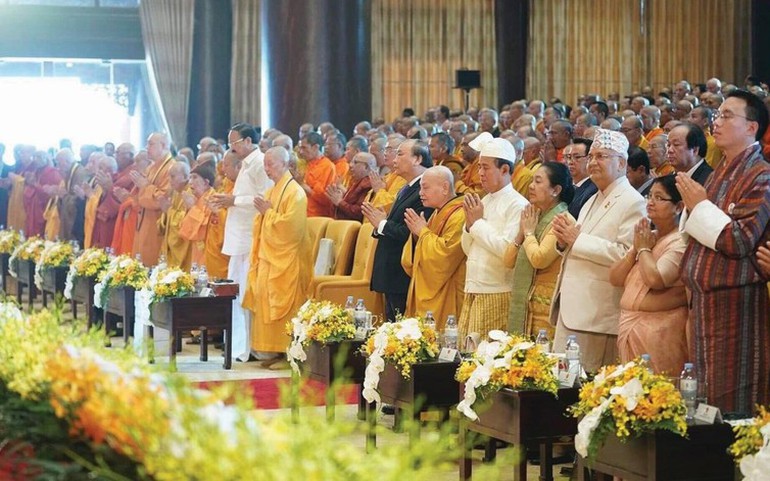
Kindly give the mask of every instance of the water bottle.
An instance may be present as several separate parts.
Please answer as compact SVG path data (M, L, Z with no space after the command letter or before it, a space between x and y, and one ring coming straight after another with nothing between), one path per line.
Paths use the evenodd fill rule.
M366 326L366 310L363 299L358 299L354 312L354 321L356 329L365 328Z
M135 255L135 259L136 261L141 263L142 262L142 258L140 253L136 253Z
M576 335L569 335L568 338L565 350L565 358L569 375L575 375L575 385L579 384L581 368L580 361L580 347L578 343Z
M436 322L432 311L427 311L425 316L424 323L425 327L431 329L435 332L436 330Z
M648 354L642 354L641 357L641 365L647 369L650 373L650 374L654 374L651 364L651 356Z
M349 318L351 322L354 322L354 316L355 310L354 297L352 296L347 296L347 298L345 306L345 310L348 314Z
M538 347L539 346L544 353L550 353L550 341L548 337L546 329L540 329L537 337L535 343Z
M444 333L444 347L451 349L457 349L458 343L458 328L456 318L454 315L449 315L445 326Z
M696 407L696 400L698 388L698 383L696 374L693 363L685 363L684 368L680 376L680 392L687 408L686 420L690 420L694 419Z
M198 282L199 270L198 264L195 262L191 263L191 268L190 272L195 289L197 290L198 286Z
M198 273L198 278L197 287L196 291L200 294L202 290L208 286L209 277L205 265L200 265Z

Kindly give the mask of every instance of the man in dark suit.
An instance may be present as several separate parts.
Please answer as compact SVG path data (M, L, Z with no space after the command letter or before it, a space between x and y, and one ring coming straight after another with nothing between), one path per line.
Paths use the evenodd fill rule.
M654 178L650 172L650 160L646 151L640 147L630 146L628 152L626 175L631 185L645 198L651 189Z
M703 185L714 170L704 160L708 150L707 140L703 131L699 126L691 123L683 123L670 131L666 158L677 171L685 173L698 183Z
M404 215L408 207L418 213L423 212L426 219L430 217L432 210L423 207L420 197L420 180L424 171L433 166L427 143L417 140L408 140L399 145L394 163L394 173L405 179L407 183L398 194L389 214L367 202L362 203L362 213L375 227L373 235L378 239L370 287L373 291L385 294L386 316L389 321L395 320L397 314L405 312L407 295L410 279L401 266L400 261L404 245L409 237L410 232L405 222Z
M568 209L573 218L577 219L581 208L591 196L597 192L597 188L589 176L587 171L588 157L588 153L592 144L592 140L581 138L575 138L573 142L565 147L563 158L569 169L575 189L575 194L572 201L569 205Z

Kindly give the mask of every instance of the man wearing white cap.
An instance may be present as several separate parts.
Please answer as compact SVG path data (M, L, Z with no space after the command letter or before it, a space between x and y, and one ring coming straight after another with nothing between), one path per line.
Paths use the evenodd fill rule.
M510 176L517 156L511 142L497 137L472 148L480 150L479 173L482 186L487 195L482 199L475 193L466 193L463 206L466 217L465 227L462 236L462 247L467 256L465 288L465 297L459 321L459 334L463 340L468 333L478 333L484 336L492 329L506 329L512 286L512 270L503 265L503 254L518 232L521 212L527 203L524 197L513 189Z
M613 263L624 257L633 244L635 225L645 214L645 200L631 185L625 175L629 143L624 134L599 128L589 152L588 172L598 191L583 206L576 222L563 213L553 219L553 231L557 238L557 248L564 257L551 308L551 321L556 327L554 352L564 352L567 335L577 335L583 366L587 372L596 372L601 366L616 362L619 307L623 287L612 287L609 281L609 270Z

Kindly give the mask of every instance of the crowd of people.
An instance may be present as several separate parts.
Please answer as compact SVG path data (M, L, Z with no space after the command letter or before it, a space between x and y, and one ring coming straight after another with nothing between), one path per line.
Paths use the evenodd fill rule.
M386 320L433 312L440 330L450 314L459 317L460 338L499 329L535 336L544 329L557 351L563 351L568 336L577 336L584 368L595 373L600 366L649 354L655 371L677 374L685 361L694 362L710 402L724 410L750 413L756 403L770 403L770 338L767 279L770 274L770 163L769 95L766 86L749 77L745 89L713 80L693 86L685 80L655 95L649 86L626 97L585 95L573 107L560 100L518 100L500 108L452 112L445 106L430 108L420 119L408 108L393 123L360 121L349 138L329 122L300 125L297 140L273 128L262 132L245 122L231 127L225 140L203 137L196 148L174 149L165 133L151 133L143 151L129 144L81 147L78 161L66 140L53 155L24 144L14 148L15 166L7 168L0 183L7 203L7 225L33 235L70 240L135 256L151 267L164 255L166 262L188 270L193 262L205 267L211 277L232 279L242 287L233 309L233 354L243 362L255 357L271 369L285 367L286 324L309 295L313 261L307 218L321 216L371 223L377 241L370 289L384 295Z

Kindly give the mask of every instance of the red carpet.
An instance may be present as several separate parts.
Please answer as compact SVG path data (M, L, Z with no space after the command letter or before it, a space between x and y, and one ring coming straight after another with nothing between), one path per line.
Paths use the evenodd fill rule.
M226 385L233 388L236 392L249 393L258 409L274 409L286 407L286 402L282 403L282 390L289 392L291 378L267 378L258 379L227 381L212 381L195 383L200 389L210 389L217 386ZM311 380L303 380L300 390L300 406L321 406L325 405L326 388L322 383ZM358 400L359 385L347 385L341 387L336 398L336 404L357 404Z

